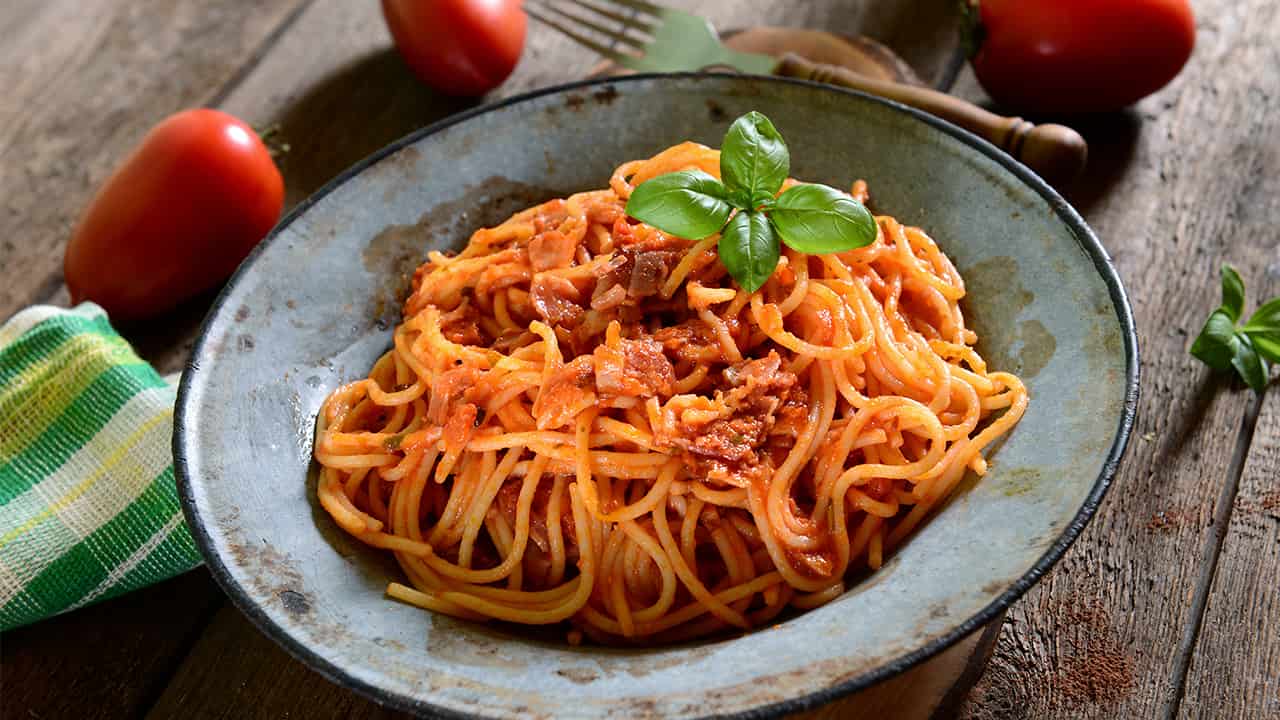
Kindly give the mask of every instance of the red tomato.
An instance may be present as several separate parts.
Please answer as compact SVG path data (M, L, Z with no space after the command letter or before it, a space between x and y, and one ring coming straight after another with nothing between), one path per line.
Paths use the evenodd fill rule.
M64 275L74 301L91 300L105 308L114 320L129 321L159 313L224 281L278 220L283 206L283 180L266 147L248 125L225 113L206 108L178 112L157 125L100 189L81 220L66 249Z
M382 0L385 19L400 53L417 77L429 86L446 93L464 96L480 96L503 82L513 70L523 49L527 22L521 0Z
M1028 112L1090 112L1114 110L1131 104L1163 87L1178 74L1192 53L1195 37L1195 21L1187 0L980 0L980 44L972 62L977 77L993 99L1009 108Z

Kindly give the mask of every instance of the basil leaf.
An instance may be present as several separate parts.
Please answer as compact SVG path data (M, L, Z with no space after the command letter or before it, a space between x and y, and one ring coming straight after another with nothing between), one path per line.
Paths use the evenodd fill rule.
M720 162L721 177L724 184L732 191L744 191L753 201L763 194L774 195L789 175L789 153L784 140L766 116L754 110L740 117L731 125L722 142Z
M1256 310L1242 329L1251 334L1265 334L1280 342L1280 297L1272 299Z
M1236 333L1234 324L1226 312L1220 308L1209 316L1203 329L1190 348L1190 353L1213 369L1222 371L1230 368L1241 341Z
M1245 290L1243 282L1237 271L1232 266L1224 264L1221 269L1222 290L1223 294L1222 307L1230 318L1233 324L1238 322L1243 312L1245 300Z
M626 214L665 232L688 239L698 240L712 235L721 229L728 220L733 208L726 200L727 194L723 185L713 177L701 170L687 170L657 176L641 184L634 189L626 205Z
M753 209L772 207L776 200L774 192L759 191L752 199L751 204Z
M768 220L763 213L752 211L739 211L722 231L718 246L719 257L732 276L745 291L753 292L763 285L773 273L780 255L779 245Z
M738 188L736 189L727 189L727 201L736 208L744 210L750 210L755 209L750 193L743 189Z
M1248 385L1256 392L1262 393L1268 381L1268 368L1247 338L1241 338L1236 348L1231 364Z
M832 187L816 184L803 184L793 186L778 197L770 212L770 218L782 241L796 250L810 254L841 252L871 244L875 240L877 232L875 220L867 209L859 202Z
M1273 363L1280 363L1280 337L1263 335L1254 335L1250 334L1249 338L1258 354L1262 356L1267 360Z

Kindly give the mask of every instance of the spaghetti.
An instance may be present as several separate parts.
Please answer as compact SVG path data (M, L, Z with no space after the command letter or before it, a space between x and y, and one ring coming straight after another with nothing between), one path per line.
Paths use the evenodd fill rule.
M569 623L569 641L662 643L766 623L786 608L811 609L840 595L854 570L874 568L953 490L966 471L987 472L982 450L1019 421L1029 398L1017 376L987 369L959 307L965 284L948 258L925 232L880 215L874 244L839 254L809 256L785 248L775 274L754 294L737 289L716 257L716 236L696 242L670 236L626 216L624 205L634 186L660 174L696 167L718 177L719 152L685 142L650 158L620 165L605 188L543 203L475 234L457 256L433 252L417 271L392 348L375 363L368 377L335 390L319 413L315 455L321 466L319 501L337 524L360 541L395 553L409 583L390 583L390 597L451 616L529 624ZM866 185L858 180L851 195L865 201Z

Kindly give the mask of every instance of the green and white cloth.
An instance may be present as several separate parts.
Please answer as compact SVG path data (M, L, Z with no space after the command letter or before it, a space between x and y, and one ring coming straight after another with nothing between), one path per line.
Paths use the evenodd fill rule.
M113 330L102 308L87 302L72 310L43 306L25 309L0 327L0 630L6 630L130 591L186 571L198 565L201 559L183 520L176 493L171 453L174 389Z

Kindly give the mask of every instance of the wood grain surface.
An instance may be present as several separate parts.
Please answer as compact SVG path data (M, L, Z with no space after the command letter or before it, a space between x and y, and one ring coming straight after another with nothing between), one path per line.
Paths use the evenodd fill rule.
M150 127L172 111L211 101L263 52L300 4L299 0L264 0L235 10L199 0L159 0L152 2L84 2L80 0L8 0L0 6L0 259L0 320L33 302L66 300L61 274L63 248L69 231L94 189ZM155 700L223 598L208 574L202 571L0 637L0 714L6 718L123 717L138 714Z
M220 92L268 46L303 0L265 0L236 7L197 0L162 0L118 2L83 2L79 0L6 0L0 54L4 92L0 105L0 183L5 193L0 213L0 263L5 279L0 285L0 317L6 318L22 307L54 297L61 288L62 248L83 206L100 183L152 125L178 109L217 101Z
M1056 569L1010 610L1003 627L969 640L922 667L870 692L808 714L823 720L848 716L1010 718L1280 717L1280 402L1274 382L1259 412L1250 412L1250 391L1207 372L1185 352L1217 295L1216 268L1225 259L1242 270L1252 299L1280 294L1280 170L1280 10L1270 0L1198 0L1197 56L1174 84L1127 112L1072 122L1087 135L1094 157L1071 198L1110 249L1132 297L1142 339L1144 395L1130 452L1100 514ZM179 108L208 103L236 113L290 146L279 159L292 205L377 146L471 104L430 92L412 78L391 49L377 3L342 0L264 0L254 3L203 3L190 0L10 0L0 6L0 261L0 319L35 301L66 302L60 271L64 238L93 190L154 122ZM6 718L113 717L383 717L392 714L327 681L292 659L245 621L202 571L3 636L0 715ZM956 47L951 0L817 0L800 4L758 0L684 0L668 3L705 14L720 27L767 24L871 35L901 54L928 84L945 74ZM494 98L580 77L598 58L533 23L521 64ZM208 296L127 335L163 371L181 367ZM967 71L955 92L973 101L985 98ZM992 644L994 653L985 675L976 677Z
M1128 112L1079 125L1090 142L1093 164L1073 198L1114 258L1134 305L1142 354L1142 396L1131 449L1101 511L1063 560L1010 612L989 669L967 701L964 718L1099 718L1218 717L1215 709L1178 707L1184 686L1197 686L1225 668L1226 657L1206 654L1192 677L1180 676L1186 631L1197 624L1195 597L1206 590L1215 539L1233 513L1230 505L1217 513L1224 491L1238 481L1241 436L1252 392L1211 373L1185 352L1220 295L1216 271L1223 260L1241 269L1252 298L1280 295L1280 237L1273 228L1280 214L1276 182L1280 167L1280 75L1244 70L1276 64L1277 7L1268 0L1233 3L1197 2L1200 20L1195 58L1174 83ZM1214 628L1219 653L1238 642L1255 642L1270 649L1241 657L1230 672L1243 684L1276 671L1261 664L1280 642L1274 625L1269 636ZM982 94L967 72L957 89L976 100ZM1251 550L1223 544L1223 557ZM1252 704L1249 717L1269 717ZM1274 421L1261 432L1276 434Z
M1221 552L1211 584L1206 609L1191 660L1180 710L1183 717L1210 717L1226 719L1280 717L1280 625L1280 413L1280 393L1272 391L1262 405L1250 451L1244 466L1229 523L1221 537Z

